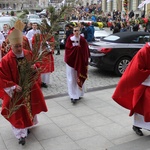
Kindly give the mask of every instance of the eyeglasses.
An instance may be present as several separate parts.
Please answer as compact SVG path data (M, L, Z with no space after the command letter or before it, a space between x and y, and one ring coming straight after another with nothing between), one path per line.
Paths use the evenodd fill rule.
M80 31L78 30L72 30L75 32Z

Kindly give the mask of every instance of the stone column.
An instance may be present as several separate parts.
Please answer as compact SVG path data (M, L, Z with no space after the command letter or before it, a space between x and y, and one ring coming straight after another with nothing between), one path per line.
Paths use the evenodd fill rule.
M117 4L118 0L113 0L113 10L115 10L115 12L118 8L117 9Z
M137 1L135 0L133 0L133 9L132 7L133 11L137 10L138 5L137 7Z
M110 12L111 10L111 2L108 2L107 5L107 12Z
M106 2L106 0L102 0L102 8L103 12L106 12L105 8Z
M145 8L145 16L148 16L149 18L150 14L150 3L146 5Z

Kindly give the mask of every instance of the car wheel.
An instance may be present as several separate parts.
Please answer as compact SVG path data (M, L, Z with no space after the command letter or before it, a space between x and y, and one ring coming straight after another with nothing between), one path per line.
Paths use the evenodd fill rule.
M131 58L127 57L123 57L120 59L119 60L116 64L115 67L115 72L118 76L122 76L122 75L127 67L129 63L131 60Z

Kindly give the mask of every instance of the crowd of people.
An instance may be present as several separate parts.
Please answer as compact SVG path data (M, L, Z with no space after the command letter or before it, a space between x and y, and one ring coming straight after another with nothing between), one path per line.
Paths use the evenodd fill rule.
M39 29L37 23L29 23L25 25L21 20L17 20L13 28L10 29L8 25L4 23L3 29L0 33L0 75L0 97L2 100L2 109L1 113L10 123L15 137L19 140L18 144L24 145L31 128L38 123L37 114L48 111L41 89L41 87L47 88L50 81L50 75L54 70L54 51L57 47L57 55L61 54L58 39L59 32L52 33L47 27L43 33L40 27ZM71 19L87 19L88 16L93 21L86 23L83 22L79 23L70 23L65 26L65 50L64 61L66 64L66 71L68 90L68 94L72 103L74 104L84 96L85 83L88 76L88 60L90 56L88 46L88 42L92 42L94 39L94 28L92 22L102 21L101 18L95 15L102 11L100 6L91 5L90 7L80 8L76 9L75 13L71 13ZM150 121L148 105L149 85L149 79L150 69L148 60L150 45L146 44L135 56L126 70L119 83L113 96L114 100L121 105L131 110L130 116L134 114L136 118L141 121L142 125L135 119L134 121L133 129L138 135L142 136L143 134L140 128L149 129L149 123ZM114 33L119 32L131 31L130 24L127 25L127 17L121 18L121 13L118 11L114 11L112 17L112 24L110 28ZM133 31L139 31L139 22L135 22L135 27L131 27ZM108 12L106 21L111 22L111 16ZM129 16L130 20L134 17L134 13L132 10Z
M133 10L132 10L127 14L126 12L122 12L118 10L114 10L111 12L103 12L102 7L101 9L101 4L90 4L92 5L83 6L75 8L72 12L67 19L68 21L75 20L85 20L95 22L102 22L104 27L109 27L111 28L109 29L113 31L113 33L119 32L132 31L138 31L142 29L143 30L146 32L149 32L150 26L150 16L148 13L146 16L144 12L141 12L141 16L140 14L135 14Z

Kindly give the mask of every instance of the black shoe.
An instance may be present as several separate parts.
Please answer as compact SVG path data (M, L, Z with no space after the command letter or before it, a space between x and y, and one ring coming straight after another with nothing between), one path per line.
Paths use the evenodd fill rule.
M41 85L41 87L47 88L48 87L47 84L42 82Z
M74 105L75 104L77 100L76 99L72 99L71 97L71 101Z
M56 55L60 55L60 53L56 53Z
M136 132L134 133L138 134L136 135L143 136L143 132L140 130L141 128L135 126L134 125L132 129Z
M20 138L18 143L24 145L25 145L26 141L25 142L25 138L21 138L23 137Z
M30 130L28 128L27 130L27 134L30 134Z

